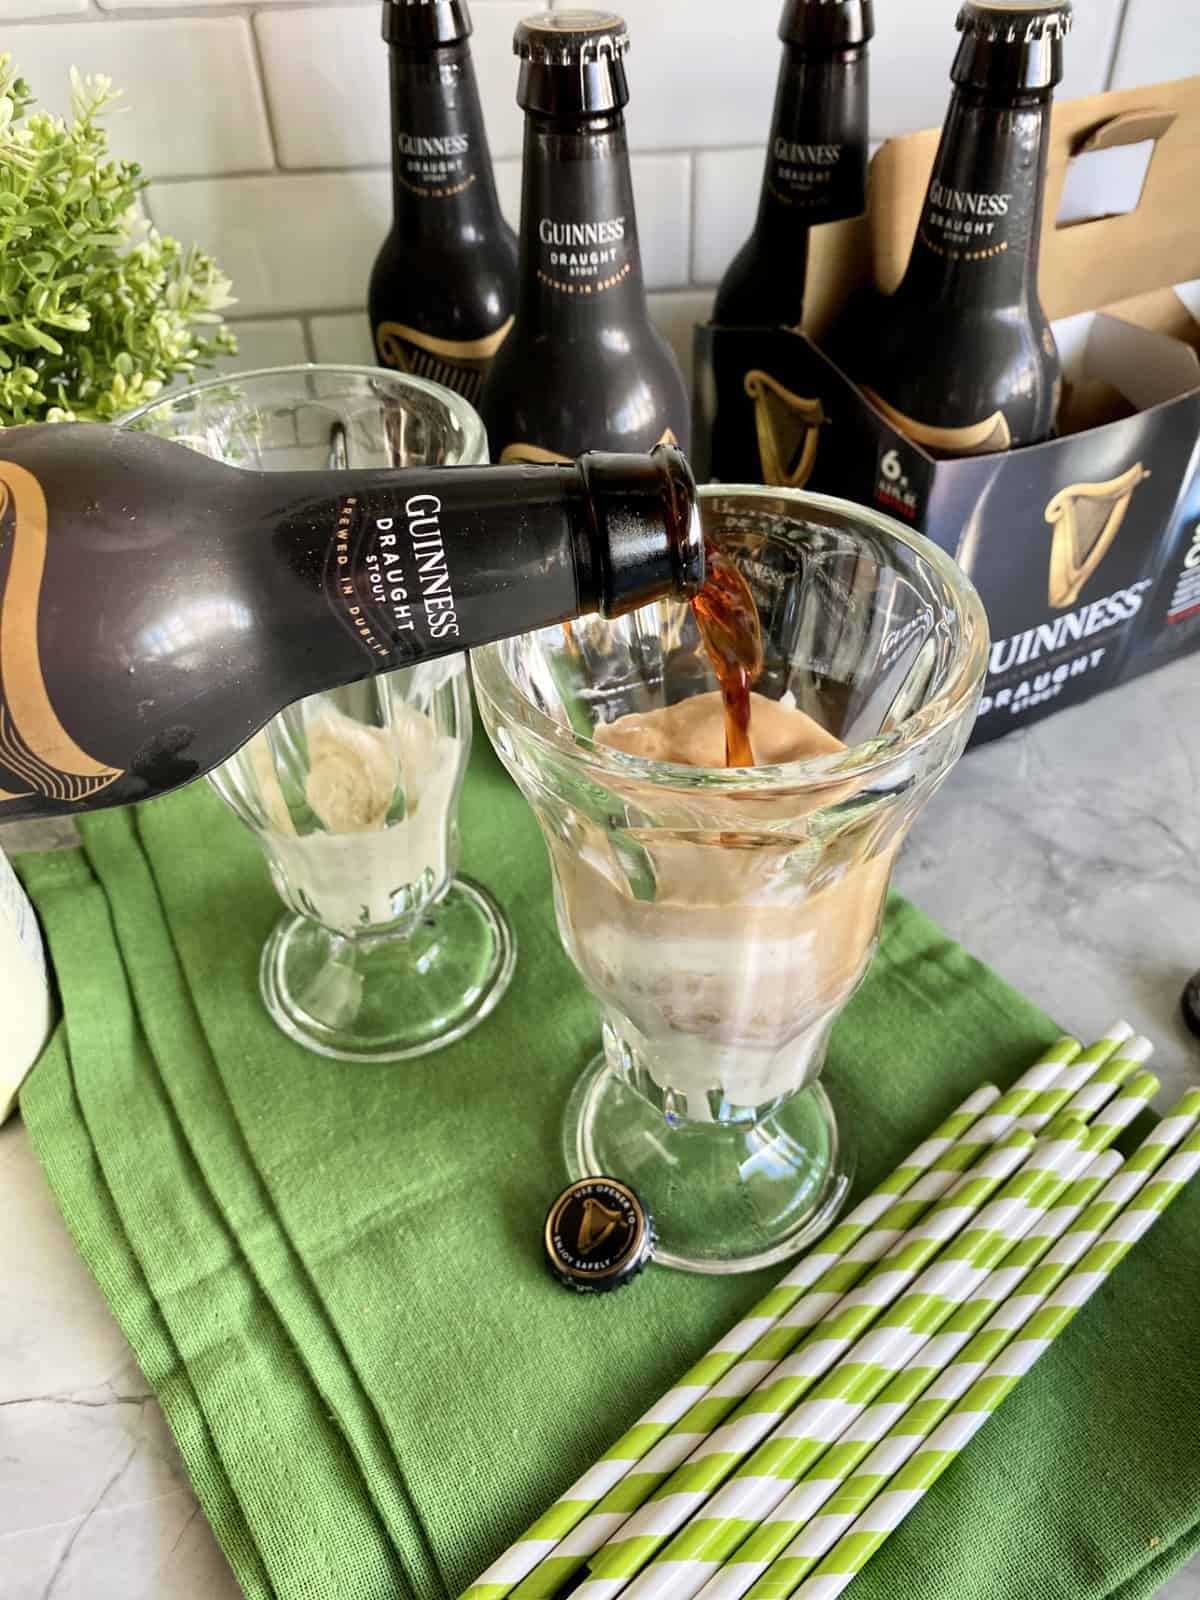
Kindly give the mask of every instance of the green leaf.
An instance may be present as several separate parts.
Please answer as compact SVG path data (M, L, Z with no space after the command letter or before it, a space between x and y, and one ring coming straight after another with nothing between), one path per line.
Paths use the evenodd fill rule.
M116 94L107 79L71 74L71 113L64 119L38 110L10 58L0 51L0 426L16 421L114 419L133 401L150 398L177 376L191 377L197 364L208 365L234 342L221 314L232 301L229 283L206 253L160 237L133 204L148 182L138 163L110 157L104 119Z

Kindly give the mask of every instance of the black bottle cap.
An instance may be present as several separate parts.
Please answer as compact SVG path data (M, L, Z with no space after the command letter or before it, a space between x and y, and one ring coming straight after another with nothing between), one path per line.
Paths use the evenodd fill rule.
M1063 74L1063 42L1072 25L1072 10L1067 0L1048 3L1044 0L966 0L955 23L963 35L950 76L955 83L1001 93L1050 90L1061 81Z
M544 1246L550 1270L563 1284L579 1292L606 1292L622 1287L641 1272L651 1259L657 1241L653 1221L634 1190L622 1181L598 1175L576 1181L557 1197L547 1215L544 1232Z
M866 45L875 34L873 0L786 0L778 31L780 39L803 50L822 52L850 49Z
M382 15L382 35L387 44L419 49L454 43L469 38L473 30L467 0L384 0Z
M705 577L704 546L695 481L685 455L675 445L659 444L647 455L591 451L579 457L577 463L593 510L596 537L591 548L604 567L591 575L597 607L609 619L670 595L693 595L702 585Z
M565 10L534 15L517 23L512 48L521 61L516 101L525 110L552 116L582 116L620 111L630 97L622 61L630 45L624 19L614 13L585 10Z

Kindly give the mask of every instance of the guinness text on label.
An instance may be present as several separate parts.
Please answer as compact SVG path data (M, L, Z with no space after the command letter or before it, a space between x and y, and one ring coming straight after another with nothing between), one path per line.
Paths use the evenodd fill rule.
M992 642L989 659L989 672L995 676L1016 666L1023 666L1065 646L1094 636L1105 629L1129 620L1138 613L1151 580L1141 580L1126 588L1011 637Z
M982 217L1000 217L1008 215L1012 197L1009 193L970 192L956 190L934 180L929 187L929 199L932 204L950 212Z
M455 156L464 154L470 149L470 137L466 132L439 136L426 136L400 132L397 135L397 148L401 154L411 156Z
M544 245L574 247L605 245L620 242L625 238L626 219L622 216L603 221L575 223L571 222L557 222L547 218L540 219L538 231L540 240Z
M431 640L460 637L456 603L450 577L440 524L441 500L434 494L424 493L410 497L405 505L412 550L416 557L417 577Z
M837 164L842 154L842 146L835 144L804 144L792 142L782 138L776 138L773 145L773 153L777 160L803 166L829 166Z

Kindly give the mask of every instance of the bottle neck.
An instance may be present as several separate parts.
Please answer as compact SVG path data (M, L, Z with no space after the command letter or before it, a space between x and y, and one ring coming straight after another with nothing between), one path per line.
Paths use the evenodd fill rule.
M909 265L897 297L914 296L923 308L1030 309L1037 303L1038 269L1051 107L1049 91L999 103L973 89L959 88L953 93Z
M788 245L811 226L861 214L865 207L869 92L867 47L862 46L830 54L808 54L793 44L785 44L779 74L756 227L758 236Z
M395 45L389 49L394 220L397 232L417 244L449 234L460 241L473 224L482 232L502 226L491 161L469 43L465 40L418 53Z
M566 124L534 114L527 115L525 132L517 328L551 330L565 338L587 337L590 329L649 318L639 251L629 157L623 116L619 112Z

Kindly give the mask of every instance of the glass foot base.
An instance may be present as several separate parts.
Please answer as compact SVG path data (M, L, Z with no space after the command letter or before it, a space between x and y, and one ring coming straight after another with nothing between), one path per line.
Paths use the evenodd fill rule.
M827 1093L818 1083L796 1094L758 1121L734 1123L671 1122L611 1068L602 1052L594 1059L575 1086L564 1119L564 1147L571 1179L604 1173L630 1183L655 1217L660 1242L654 1260L665 1266L705 1273L744 1273L800 1254L830 1227L846 1199L853 1171Z
M298 915L282 917L263 948L259 984L268 1012L283 1032L313 1052L341 1059L368 1062L396 1061L421 1056L463 1037L495 1008L511 982L516 956L515 936L501 908L483 888L460 877L406 934L350 940Z

